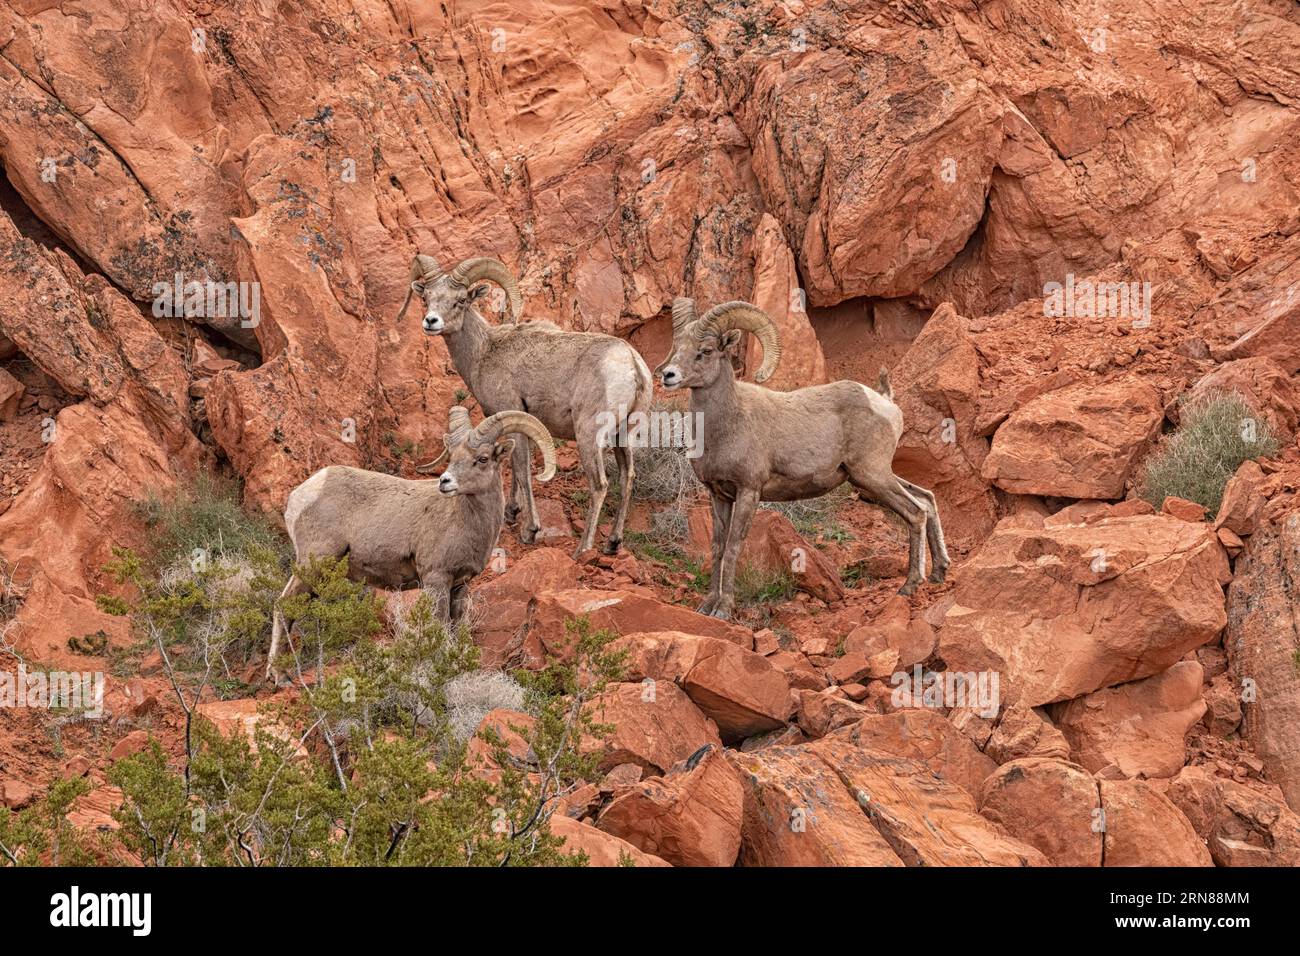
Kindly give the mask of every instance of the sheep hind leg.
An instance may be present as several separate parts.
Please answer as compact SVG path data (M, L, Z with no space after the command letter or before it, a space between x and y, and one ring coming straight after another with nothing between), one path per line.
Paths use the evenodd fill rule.
M586 523L581 540L574 553L575 558L594 547L600 518L608 488L608 479L605 473L603 448L599 445L594 435L589 435L585 440L579 437L578 442L581 464L588 483L589 499Z
M932 583L943 583L951 561L947 550L937 507L937 500L932 492L900 477L899 482L926 508L927 514L926 530L931 562L931 572L928 579Z
M872 477L861 481L851 477L853 485L865 499L879 504L895 513L907 524L909 531L909 557L907 578L898 593L906 596L912 594L925 577L927 508L909 493L896 476L890 474L882 478Z
M604 553L611 555L618 553L623 538L625 522L630 508L635 471L633 451L631 447L615 446L613 450L618 465L619 473L620 501L613 528L605 544Z
M307 590L307 586L294 573L289 579L272 609L273 624L271 642L268 654L266 679L278 685L284 684L288 681L276 664L281 642L290 634L292 622L288 621L283 611L282 605L285 600Z
M512 502L507 505L505 513L506 520L511 521L522 512L525 520L518 532L519 540L525 544L533 544L540 529L532 486L531 465L531 457L532 447L530 441L519 435L512 452Z

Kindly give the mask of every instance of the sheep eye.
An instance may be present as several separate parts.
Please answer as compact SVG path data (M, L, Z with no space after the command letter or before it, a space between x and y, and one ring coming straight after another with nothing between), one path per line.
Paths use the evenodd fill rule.
M489 460L487 456L483 456L478 458L478 464L486 464Z
M702 354L706 356L711 355L713 351L712 349L705 349Z

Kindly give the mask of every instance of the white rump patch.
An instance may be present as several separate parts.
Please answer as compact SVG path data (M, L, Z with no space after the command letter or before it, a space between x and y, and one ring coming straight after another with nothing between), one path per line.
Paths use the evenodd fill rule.
M903 419L902 412L894 402L867 386L860 383L855 383L864 391L873 412L891 424L897 438L901 437L903 430Z
M287 533L296 550L297 546L295 530L297 521L305 509L319 499L324 490L329 466L319 470L291 492L288 499L284 516Z

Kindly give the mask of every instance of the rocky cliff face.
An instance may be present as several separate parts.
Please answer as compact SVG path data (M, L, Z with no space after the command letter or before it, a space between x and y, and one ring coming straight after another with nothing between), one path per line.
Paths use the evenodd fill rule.
M593 822L669 862L1134 862L1144 826L1186 837L1165 862L1295 862L1297 795L1292 549L1300 459L1294 440L1300 325L1300 16L1288 0L1186 6L1171 2L696 2L380 3L91 0L74 8L27 1L0 7L0 489L1 650L49 664L93 665L68 639L102 630L115 648L131 641L122 620L95 609L112 546L144 543L137 503L205 470L239 475L248 507L278 514L295 484L329 462L412 472L397 447L435 449L462 384L442 343L397 317L412 253L498 256L519 274L526 316L627 337L657 364L673 296L757 301L778 321L788 351L772 386L785 389L844 376L870 383L888 365L908 424L895 464L900 474L936 491L958 562L946 587L926 587L910 611L885 598L897 587L899 532L850 504L853 543L819 541L831 562L873 571L829 606L802 593L738 649L681 701L732 745L738 711L784 727L770 743L673 775L668 767L702 741L673 741L658 783L620 796ZM1279 453L1241 477L1216 528L1193 515L1145 514L1133 497L1140 466L1190 390L1213 386L1241 391L1282 440ZM510 541L512 571L488 584L501 619L484 622L503 661L539 649L578 589L642 589L640 610L606 611L625 635L672 630L699 642L725 637L647 609L686 598L633 562L578 567ZM985 716L946 706L926 752L903 751L889 734L801 746L856 721L896 719L884 679L901 661L898 634L937 630L928 664L999 671L1010 710ZM1170 696L1160 676L1190 660L1202 664L1206 718L1150 720L1156 744L1110 739ZM763 801L796 801L812 779L827 787L825 843L764 831ZM19 733L0 747L0 784L43 786L56 762ZM923 788L941 742L1002 765L998 776ZM708 813L665 844L662 802L705 787ZM170 313L159 304L193 280L233 294ZM860 780L895 801L889 827L852 801ZM936 814L972 836L930 843L920 822ZM1004 740L1043 737L1058 720L1069 738L1046 754ZM1087 822L1105 804L1131 829L1101 837ZM1231 789L1234 810L1195 811L1209 786ZM836 670L838 645L850 634L871 652ZM1077 795L1077 819L1050 793L1060 779ZM582 511L553 501L557 536ZM1185 693L1167 708L1178 716L1199 710Z

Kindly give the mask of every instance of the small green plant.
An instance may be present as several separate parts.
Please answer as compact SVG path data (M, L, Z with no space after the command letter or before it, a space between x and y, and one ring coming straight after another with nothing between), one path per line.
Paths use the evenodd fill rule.
M819 537L842 543L852 540L852 536L834 517L839 508L854 496L851 487L846 483L823 495L815 498L784 502L765 502L760 505L760 509L771 510L783 514L801 535L811 540Z
M16 812L0 805L0 865L21 866L84 866L96 862L91 842L67 820L67 815L78 798L89 791L90 785L84 778L76 777L69 780L56 780L42 797L24 810Z
M255 549L282 555L287 553L286 540L266 518L245 511L240 502L240 492L237 484L223 481L200 471L192 482L178 489L167 499L152 493L136 509L151 532L152 548L148 556L151 567L158 570L193 561L197 556L246 555Z
M796 590L794 579L790 572L784 569L772 570L748 564L742 564L738 567L735 579L735 588L736 600L740 605L748 607L758 607L782 603L792 598Z
M1226 484L1241 464L1250 459L1274 455L1279 446L1267 423L1236 393L1210 393L1184 405L1180 411L1181 425L1148 457L1141 483L1141 496L1159 510L1166 497L1174 496L1202 504L1213 518L1217 514Z
M841 583L847 588L852 589L864 586L870 586L873 581L872 576L868 570L865 561L858 561L844 566L840 570Z

